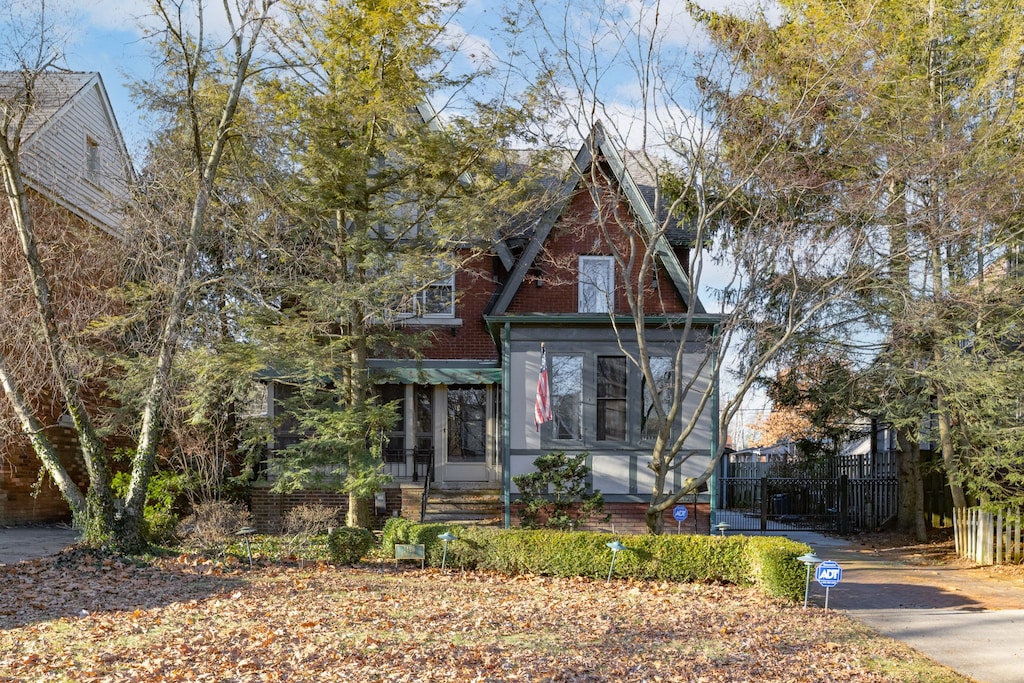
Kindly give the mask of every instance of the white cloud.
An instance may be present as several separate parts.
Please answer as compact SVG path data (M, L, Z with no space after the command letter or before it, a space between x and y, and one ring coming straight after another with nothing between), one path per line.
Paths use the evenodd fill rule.
M455 24L450 24L445 27L444 41L450 48L455 50L472 64L479 67L485 67L495 63L498 57L489 39L482 35L467 32L462 26Z

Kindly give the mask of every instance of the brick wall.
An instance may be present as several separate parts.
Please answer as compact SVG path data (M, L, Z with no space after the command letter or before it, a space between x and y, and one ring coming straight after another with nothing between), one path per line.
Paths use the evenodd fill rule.
M455 282L457 294L455 316L463 321L459 327L439 327L432 330L430 343L423 348L424 357L437 360L458 359L497 360L498 352L483 320L484 311L494 292L496 286L494 272L493 256L480 255L470 260L456 275Z
M116 304L104 293L118 283L117 254L110 247L110 236L35 193L30 193L29 200L42 255L47 264L52 301L66 332L72 334L99 316L111 312ZM62 401L46 391L55 392L46 355L32 352L39 350L36 327L25 322L38 319L29 292L27 271L17 253L13 231L5 231L0 236L0 270L5 278L0 291L0 344L16 374L16 380L35 408L36 418L47 427L46 432L69 474L83 491L89 482L73 430L55 426L62 412ZM48 475L40 479L41 464L26 439L15 437L0 441L0 524L50 523L70 520L70 510ZM99 386L87 384L81 388L83 400L97 414L103 411ZM0 418L9 429L20 432L21 426L0 391ZM0 219L9 220L9 209L4 202L0 207Z
M580 191L573 199L563 215L553 228L542 253L538 255L531 273L523 284L509 308L509 313L576 313L578 306L578 255L607 255L612 252L594 219L594 204L588 192ZM654 278L639 280L640 253L636 253L635 267L626 281L616 267L616 288L615 307L617 313L628 313L630 309L623 289L627 284L634 289L642 289L645 297L645 309L649 315L685 312L685 303L673 286L665 270L658 267L657 287L651 286ZM609 219L608 225L633 225L626 203L621 203L614 211L615 218ZM628 236L623 232L621 238L616 240L616 247L621 253L629 254ZM643 248L642 241L638 240L639 249Z
M40 477L41 464L31 447L26 443L8 440L4 449L3 459L0 463L0 524L11 525L64 522L70 521L71 515L69 507L48 475ZM59 427L52 427L47 430L47 434L71 477L84 491L88 483L88 477L84 462L79 452L77 438L73 430Z
M339 508L339 520L343 521L348 509L348 495L342 493L326 491L301 491L285 494L271 493L267 487L253 487L251 498L251 508L256 526L260 533L275 533L281 530L283 522L290 510L303 505L320 505ZM396 514L401 514L402 506L402 492L396 488L385 488L386 513L378 514L371 507L371 523L374 529L382 528L387 519Z

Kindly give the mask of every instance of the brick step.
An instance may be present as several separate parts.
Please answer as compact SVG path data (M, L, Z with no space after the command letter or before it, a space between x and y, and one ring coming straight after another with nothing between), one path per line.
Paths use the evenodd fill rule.
M500 490L444 490L432 491L428 497L425 521L431 523L474 524L501 524L503 512Z

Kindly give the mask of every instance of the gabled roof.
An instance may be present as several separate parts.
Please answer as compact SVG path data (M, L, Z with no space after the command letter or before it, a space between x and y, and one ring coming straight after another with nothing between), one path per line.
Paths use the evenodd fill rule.
M692 313L703 314L705 310L698 296L690 297L690 281L669 240L661 231L659 208L654 206L653 187L641 186L635 181L619 151L605 133L602 125L598 121L574 158L567 178L562 184L558 200L539 218L533 234L511 273L509 279L490 312L493 316L505 313L534 264L553 228L564 212L597 157L607 164L636 217L649 235L656 238L653 246L676 289Z
M118 137L118 142L127 159L127 152L100 74L96 72L80 72L47 71L35 74L32 96L33 105L26 118L25 126L22 132L23 145L30 143L33 138L37 137L66 111L71 107L74 99L95 85L99 85L105 111L111 122ZM17 102L24 97L26 89L25 77L22 72L9 72L0 72L0 102Z
M46 149L46 137L76 105L87 97L90 92L95 92L106 128L104 132L110 135L114 154L123 166L125 183L130 182L133 173L131 161L101 76L98 72L47 71L31 74L10 71L0 73L0 103L7 108L29 105L21 134L21 146L24 151L33 150L56 159L61 158L61 153ZM50 199L74 212L87 218L108 231L114 228L94 206L86 205L68 195L63 179L56 181L39 176L40 166L23 163L23 172L28 185Z

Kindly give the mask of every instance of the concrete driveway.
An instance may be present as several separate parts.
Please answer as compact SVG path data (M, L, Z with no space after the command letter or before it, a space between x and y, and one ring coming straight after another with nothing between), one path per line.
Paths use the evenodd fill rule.
M872 549L856 546L844 540L804 533L791 536L811 546L821 559L837 561L843 570L841 582L829 591L829 607L837 609L883 634L905 643L936 661L983 683L1021 683L1024 679L1024 580L1017 578L994 578L981 569L935 565L912 565L885 557ZM824 605L825 591L812 580L811 601L820 608Z
M15 527L6 528L0 526L0 565L17 563L21 561L54 555L79 541L79 533L66 525L49 526Z

